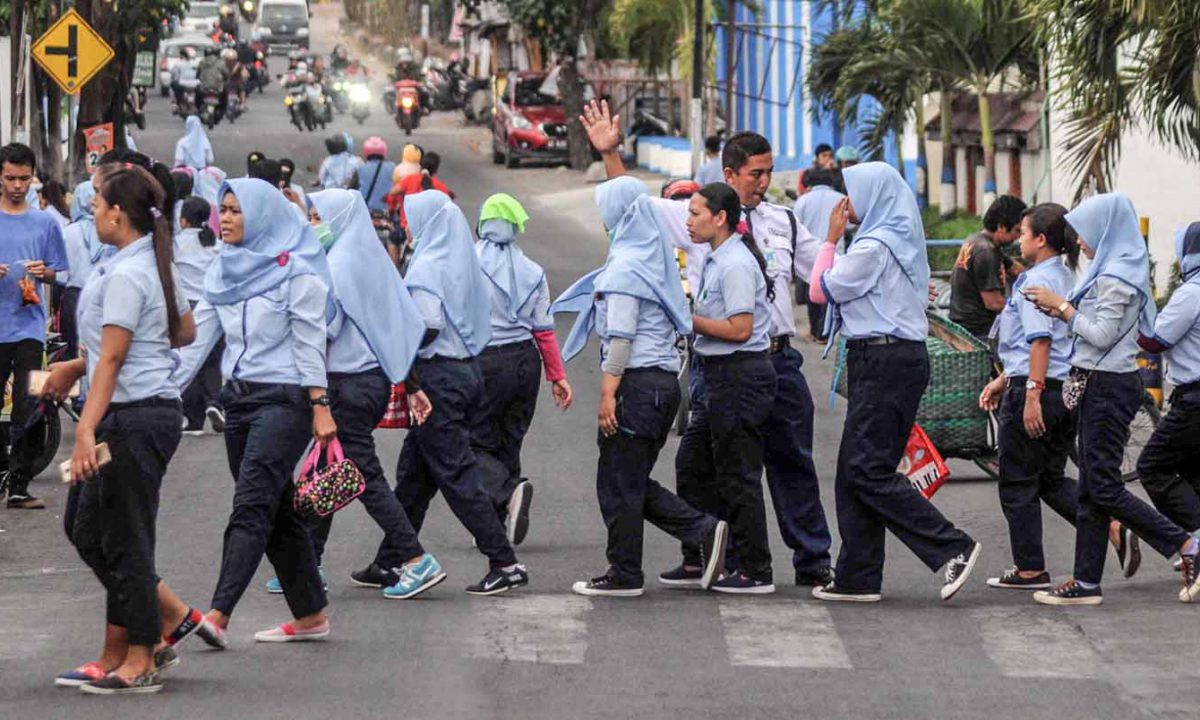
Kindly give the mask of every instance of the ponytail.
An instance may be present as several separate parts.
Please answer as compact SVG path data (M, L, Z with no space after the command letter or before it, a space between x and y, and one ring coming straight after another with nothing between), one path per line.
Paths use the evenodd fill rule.
M1034 238L1040 235L1045 236L1048 247L1064 257L1065 265L1072 270L1077 270L1079 259L1078 235L1066 220L1067 209L1056 203L1042 203L1029 208L1022 213L1022 218L1028 222L1030 232Z
M211 206L203 197L193 196L183 201L180 213L181 219L186 220L189 227L199 229L199 241L202 247L213 247L216 242L216 237L208 222L211 212Z
M722 182L707 184L695 193L704 198L707 209L714 215L725 211L727 228L732 232L737 232L737 227L741 219L741 203L735 191L728 185ZM767 262L751 233L747 232L741 235L741 241L754 257L761 271L765 284L768 301L773 302L775 298L775 291L773 283L767 272Z

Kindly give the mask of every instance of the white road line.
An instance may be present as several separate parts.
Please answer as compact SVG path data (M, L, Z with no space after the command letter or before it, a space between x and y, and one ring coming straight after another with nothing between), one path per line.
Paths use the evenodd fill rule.
M994 608L971 611L978 626L984 649L1004 676L1017 678L1108 679L1103 661L1077 623L1067 614L1043 609L1042 613L1035 613L1033 606L1018 608Z
M721 599L719 607L731 664L738 666L851 669L852 665L828 609L824 606L790 600L767 600L755 598Z
M489 598L472 604L468 631L465 635L465 653L467 657L479 659L557 664L579 664L583 662L587 646L587 613L593 608L590 599L569 595L516 594L508 597Z

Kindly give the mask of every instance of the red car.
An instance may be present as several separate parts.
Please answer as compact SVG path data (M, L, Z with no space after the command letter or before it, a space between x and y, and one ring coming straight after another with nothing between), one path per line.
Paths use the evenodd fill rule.
M540 92L547 77L546 73L510 73L503 97L497 99L492 122L493 137L492 141L493 161L514 169L523 158L566 163L569 159L567 139L568 134L564 109L559 98Z

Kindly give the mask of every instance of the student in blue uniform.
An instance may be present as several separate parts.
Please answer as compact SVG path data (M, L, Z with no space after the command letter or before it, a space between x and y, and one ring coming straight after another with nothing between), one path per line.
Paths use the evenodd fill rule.
M226 382L221 394L226 414L225 440L230 471L235 479L233 507L225 533L220 573L208 619L225 630L231 615L266 552L277 573L294 620L254 635L259 642L286 642L324 639L331 631L324 609L327 603L308 529L293 507L293 471L312 437L324 446L336 436L336 426L330 411L325 356L331 281L325 255L311 227L276 187L257 179L229 180L220 190L221 248L205 279L205 298L217 314L227 344L221 370Z
M437 560L423 549L409 520L386 479L376 453L373 432L386 412L392 385L411 380L410 371L426 328L405 284L376 237L367 206L360 192L335 188L309 195L310 215L328 257L337 312L329 326L327 361L332 414L338 428L338 438L346 455L365 477L366 487L359 499L385 534L378 561L364 570L352 573L352 580L359 586L384 587L383 596L394 599L413 598L442 582L446 576ZM418 424L430 413L428 399L415 383L408 384L410 407ZM320 563L332 521L331 514L314 531L317 559Z
M178 389L170 380L173 347L192 342L195 332L188 304L173 276L170 219L163 214L163 191L153 176L139 167L122 167L108 174L94 204L97 238L117 251L95 268L79 299L79 330L86 357L57 365L47 383L46 393L60 398L86 373L90 389L76 432L70 470L73 482L82 483L76 496L70 540L107 590L105 657L112 663L101 677L71 683L92 694L137 694L162 690L154 649L164 640L154 559L160 484L181 437L181 410ZM107 442L113 460L102 468L97 461L96 445Z
M91 178L76 185L71 206L71 223L62 232L67 258L68 270L58 276L64 287L60 302L60 328L67 346L67 358L78 357L78 332L76 321L79 296L90 275L93 266L111 253L111 247L100 242L97 236L91 205L96 193Z
M419 534L431 499L441 490L451 510L474 537L478 549L489 558L489 570L485 577L465 590L472 595L494 595L528 584L528 574L505 535L505 529L483 485L478 461L470 445L470 422L481 411L483 381L477 357L491 337L490 304L486 280L474 250L471 229L461 211L446 194L429 192L407 197L404 204L409 230L417 245L405 279L428 329L437 335L419 351L416 371L433 407L427 421L408 432L398 460L396 495Z
M702 369L705 387L702 401L694 408L675 460L679 496L693 506L728 521L732 538L730 569L710 586L720 592L743 594L773 594L774 588L762 486L765 425L775 400L776 374L769 356L770 302L774 300L766 263L753 237L735 232L743 211L736 192L723 182L706 185L689 200L687 227L693 241L707 244L714 249L706 257L693 320L695 334L694 351ZM678 578L659 575L666 584L697 585L702 581L686 559Z
M1173 387L1169 411L1159 424L1138 460L1138 472L1143 486L1158 510L1184 529L1194 531L1200 528L1200 475L1195 464L1200 456L1200 222L1195 222L1176 235L1176 250L1183 283L1175 289L1168 304L1157 316L1153 337L1139 336L1139 344L1147 351L1166 354L1167 376Z
M601 216L612 240L605 266L581 279L556 302L554 311L581 313L565 346L568 359L580 352L593 331L601 338L601 393L599 411L597 494L608 537L606 553L610 568L600 577L574 583L573 592L588 596L640 596L643 591L642 553L644 523L648 521L678 539L704 547L707 560L697 584L708 589L723 566L728 524L690 506L651 478L651 472L673 424L680 399L677 336L690 334L692 327L689 305L679 282L675 258L643 181L623 176L600 185L596 194Z
M527 536L533 484L522 476L520 458L523 441L535 413L540 386L539 369L543 366L557 406L564 410L571 406L572 392L564 370L550 314L550 289L544 270L515 244L516 233L523 232L528 216L516 199L502 192L488 198L481 208L476 251L490 291L492 336L478 359L484 382L484 401L471 427L471 444L483 470L484 484L500 517L504 518L507 537L515 547Z
M1062 385L1070 369L1071 342L1066 325L1045 315L1021 293L1026 286L1047 288L1064 295L1074 286L1079 247L1065 220L1067 209L1051 202L1024 210L1020 226L1021 259L1027 270L1019 276L998 320L998 354L1005 372L986 386L979 400L983 410L999 410L999 497L1008 524L1013 566L987 582L990 587L1033 590L1051 587L1050 574L1046 568L1042 539L1042 502L1074 526L1078 508L1078 483L1064 473L1076 430L1075 417L1062 402Z
M831 342L838 330L846 337L849 400L839 455L835 489L841 546L833 583L813 589L813 596L828 601L879 602L886 530L890 530L933 571L945 567L941 599L948 600L962 587L978 559L982 546L945 519L897 470L931 372L925 342L929 327L925 313L930 275L921 216L913 192L899 174L886 163L869 162L843 170L847 196L835 207L824 246L813 268L809 298L821 303L828 300L827 325ZM848 221L860 225L854 243L833 263L834 251Z
M217 255L217 240L208 223L212 208L207 201L197 196L192 196L182 202L179 219L180 229L175 238L175 260L179 284L193 309L203 298L205 274ZM220 363L224 345L219 343L211 351L200 369L197 377L182 393L186 426L183 431L187 434L201 434L206 417L211 420L215 431L222 432L224 425L218 397L221 386Z
M1150 286L1149 257L1132 202L1120 192L1092 196L1069 213L1065 218L1078 235L1081 249L1092 261L1080 283L1065 297L1045 287L1026 288L1027 295L1046 311L1068 323L1074 345L1071 374L1065 397L1078 396L1079 422L1079 513L1077 518L1074 577L1052 589L1034 592L1036 602L1051 605L1099 605L1102 601L1101 586L1111 519L1115 519L1167 558L1182 554L1184 587L1178 598L1186 602L1200 589L1197 582L1199 544L1195 537L1125 489L1121 468L1128 432L1144 391L1137 370L1138 334L1153 336L1156 313Z

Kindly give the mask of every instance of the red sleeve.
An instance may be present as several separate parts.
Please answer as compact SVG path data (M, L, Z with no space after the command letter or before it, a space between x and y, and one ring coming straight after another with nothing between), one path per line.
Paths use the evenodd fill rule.
M1146 336L1139 334L1137 342L1141 349L1149 353L1156 354L1161 354L1170 348L1156 338Z
M560 351L554 330L533 331L533 336L542 357L546 380L550 382L555 382L565 379L566 375Z

